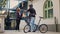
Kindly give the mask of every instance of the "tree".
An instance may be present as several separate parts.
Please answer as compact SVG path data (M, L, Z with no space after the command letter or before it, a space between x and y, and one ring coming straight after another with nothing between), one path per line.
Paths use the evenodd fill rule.
M0 7L5 7L6 3L7 0L0 0Z

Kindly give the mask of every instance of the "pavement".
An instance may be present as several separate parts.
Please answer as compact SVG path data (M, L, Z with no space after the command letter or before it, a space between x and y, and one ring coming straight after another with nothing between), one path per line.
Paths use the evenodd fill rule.
M5 32L4 33L0 33L1 34L60 34L60 32L50 32L42 33L38 31L35 32L31 32L25 33L22 31L10 30L5 30Z

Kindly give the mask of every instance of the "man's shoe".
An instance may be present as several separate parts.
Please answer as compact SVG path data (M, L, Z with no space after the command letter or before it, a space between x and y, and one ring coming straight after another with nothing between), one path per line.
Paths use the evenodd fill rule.
M32 32L30 30L27 32Z
M33 32L35 32L34 30Z

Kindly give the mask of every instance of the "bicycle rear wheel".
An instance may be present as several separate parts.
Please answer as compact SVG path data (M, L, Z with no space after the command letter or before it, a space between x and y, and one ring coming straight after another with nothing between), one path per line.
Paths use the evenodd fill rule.
M30 25L26 25L23 30L25 32L23 33L27 33L31 30L31 26Z
M45 24L43 24L39 26L39 31L42 33L46 33L48 30L48 26Z

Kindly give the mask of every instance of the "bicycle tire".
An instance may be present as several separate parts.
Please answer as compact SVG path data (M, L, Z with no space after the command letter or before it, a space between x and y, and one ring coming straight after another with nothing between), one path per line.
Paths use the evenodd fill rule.
M23 33L27 33L31 30L31 26L30 25L26 25L23 30L25 32ZM28 30L25 28L28 27ZM27 30L27 31L26 32L26 30Z
M39 31L42 33L46 33L48 30L48 26L45 24L41 24L39 27ZM41 29L44 25L46 27L44 28L41 30ZM45 28L45 31L42 30L44 30Z

